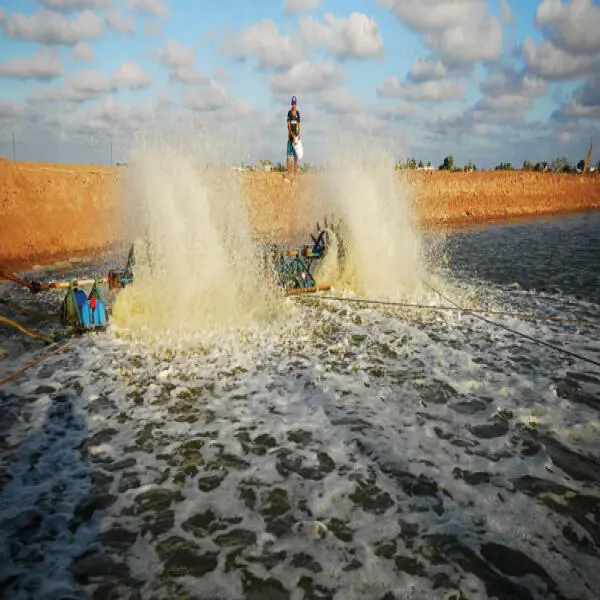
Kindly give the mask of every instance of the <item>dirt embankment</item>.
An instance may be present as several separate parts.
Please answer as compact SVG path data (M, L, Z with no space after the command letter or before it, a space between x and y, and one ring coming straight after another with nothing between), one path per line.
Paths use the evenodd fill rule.
M409 172L403 176L414 191L418 214L426 225L463 224L520 217L560 214L600 208L600 177L593 174L585 175L501 171L497 172L450 173L446 172Z
M122 195L119 179L123 172L118 168L78 165L61 165L14 162L0 159L0 267L16 269L99 252L122 241L123 233L121 218ZM398 177L406 182L408 195L413 199L421 222L427 226L450 225L545 214L555 214L600 208L600 177L541 173L507 172L454 173L440 172L399 172ZM242 174L242 187L253 231L261 238L279 240L293 238L303 226L316 215L308 212L320 205L318 175L303 174L293 186L285 182L282 173Z
M39 163L24 163L0 160L0 269L26 267L37 263L43 264L100 251L119 241L122 233L119 215L120 200L115 187L115 170L107 167L80 165L59 165Z

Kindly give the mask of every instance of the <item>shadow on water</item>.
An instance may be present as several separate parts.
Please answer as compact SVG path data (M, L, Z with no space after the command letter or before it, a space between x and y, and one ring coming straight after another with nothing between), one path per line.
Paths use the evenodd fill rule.
M85 417L76 410L81 391L75 388L58 389L54 384L43 384L22 395L0 390L1 464L0 518L1 551L0 560L0 592L3 597L13 599L38 598L42 600L76 598L83 597L74 572L70 570L73 556L88 544L96 533L95 526L78 527L77 522L80 517L81 505L90 492L91 467L84 449L87 432Z

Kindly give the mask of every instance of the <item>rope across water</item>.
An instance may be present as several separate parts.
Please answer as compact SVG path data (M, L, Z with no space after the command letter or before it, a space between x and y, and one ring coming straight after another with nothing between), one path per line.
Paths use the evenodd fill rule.
M504 311L498 311L479 309L467 309L450 299L428 283L423 280L423 284L453 306L440 306L362 298L353 298L325 295L319 295L311 296L310 299L328 300L351 303L376 305L403 308L416 308L437 311L453 311L466 313L487 323L500 328L535 343L594 365L600 367L600 362L518 331L514 329L485 317L484 314L490 314L520 318L543 322L596 325L600 325L598 321L579 319L569 319L557 317L541 317L531 313L524 313ZM299 296L297 297L306 300L306 297Z

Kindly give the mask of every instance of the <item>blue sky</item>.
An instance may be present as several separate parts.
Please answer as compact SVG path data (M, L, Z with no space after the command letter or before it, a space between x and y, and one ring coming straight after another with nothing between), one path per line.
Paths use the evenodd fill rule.
M285 160L285 116L291 95L297 95L303 122L303 139L308 161L323 161L322 144L341 131L374 136L399 160L412 156L438 165L451 152L459 165L470 160L486 169L502 161L547 160L563 154L575 162L585 154L591 136L600 130L600 0L225 0L218 2L171 0L4 0L0 13L0 154L12 158L14 131L17 159L108 162L107 144L112 144L113 160L126 159L131 132L157 120L200 124L225 141L244 132L240 159Z

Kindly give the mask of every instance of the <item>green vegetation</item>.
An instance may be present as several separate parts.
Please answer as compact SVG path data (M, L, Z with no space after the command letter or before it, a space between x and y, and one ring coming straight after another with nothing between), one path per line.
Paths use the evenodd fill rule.
M444 158L442 165L440 165L439 170L446 170L450 171L454 170L454 159L453 155L449 155Z
M495 171L516 171L566 173L582 173L585 167L585 158L578 161L576 165L572 165L565 156L560 156L553 159L550 163L546 161L541 161L534 163L529 160L524 160L521 168L513 166L511 162L502 162L492 169ZM456 167L453 155L447 155L437 169L441 171L464 172L473 172L478 170L476 166L470 161L463 167ZM427 162L427 167L424 167L423 159L418 161L414 158L409 158L403 162L399 160L396 165L396 169L432 169L431 162ZM590 171L600 171L600 161L598 161L595 167L590 163Z

